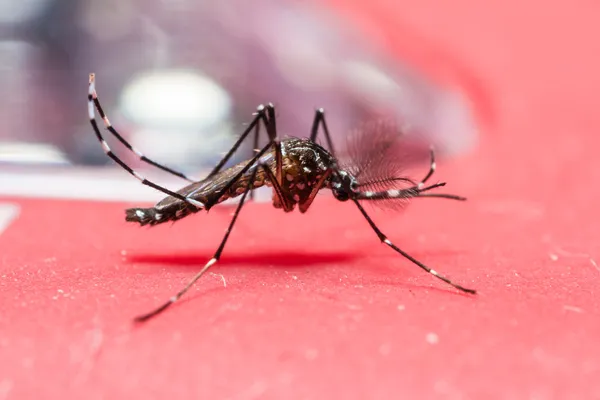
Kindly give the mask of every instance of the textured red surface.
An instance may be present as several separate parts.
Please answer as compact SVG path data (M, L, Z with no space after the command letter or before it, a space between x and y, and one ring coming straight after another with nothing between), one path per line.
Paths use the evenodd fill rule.
M478 73L495 109L496 125L473 155L441 164L438 178L449 181L448 190L470 197L467 204L425 198L401 215L372 212L382 228L401 247L459 282L481 291L476 298L459 295L384 248L350 204L341 205L328 198L318 198L308 215L286 215L266 205L250 204L241 217L220 265L194 289L191 296L154 321L134 329L130 318L168 298L210 257L228 221L228 209L215 210L164 228L143 229L123 224L123 205L21 200L22 214L0 237L0 397L89 398L432 398L531 399L600 398L600 320L599 279L598 202L600 123L596 100L600 85L597 17L600 7L591 3L553 2L537 7L466 1L444 3L431 0L403 4L402 21L441 45ZM384 15L384 6L371 5L372 18Z

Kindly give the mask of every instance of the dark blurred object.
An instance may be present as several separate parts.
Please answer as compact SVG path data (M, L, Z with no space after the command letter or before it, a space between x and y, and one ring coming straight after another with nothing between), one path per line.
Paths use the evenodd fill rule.
M74 118L72 114L76 107L80 105L81 96L77 91L78 84L73 80L74 72L77 67L77 53L81 36L76 23L79 13L80 2L76 0L42 0L14 1L0 0L0 58L2 66L0 70L0 85L3 95L0 99L0 116L3 122L0 132L0 141L18 141L28 143L43 143L67 150L71 141Z

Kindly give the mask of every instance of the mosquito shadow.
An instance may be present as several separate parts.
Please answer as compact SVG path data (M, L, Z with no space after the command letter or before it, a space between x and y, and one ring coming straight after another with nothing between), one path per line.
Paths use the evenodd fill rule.
M346 262L358 259L364 257L364 254L349 252L328 252L328 253L284 251L270 251L262 253L234 254L224 254L219 261L219 266L234 265L248 265L253 267L270 267L274 266L287 267L304 267L314 265ZM168 264L174 266L189 266L198 267L204 265L214 255L211 253L183 253L175 254L171 253L167 254L132 254L127 257L129 261L138 263L161 264Z

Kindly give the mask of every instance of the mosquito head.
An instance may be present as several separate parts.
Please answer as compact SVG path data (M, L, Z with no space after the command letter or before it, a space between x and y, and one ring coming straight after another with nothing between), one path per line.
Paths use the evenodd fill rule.
M358 185L357 180L350 174L340 169L339 174L333 174L331 180L331 188L334 196L337 200L342 201L348 201L353 194L357 193L357 189Z

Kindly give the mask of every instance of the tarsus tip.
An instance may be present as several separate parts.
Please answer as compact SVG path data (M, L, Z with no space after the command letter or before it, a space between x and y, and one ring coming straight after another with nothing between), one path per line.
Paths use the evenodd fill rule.
M145 322L150 318L146 315L141 315L143 316L138 316L133 319L133 322L136 324L140 324Z
M469 294L476 295L477 293L478 292L474 289L465 288L461 286L459 289L464 292Z

